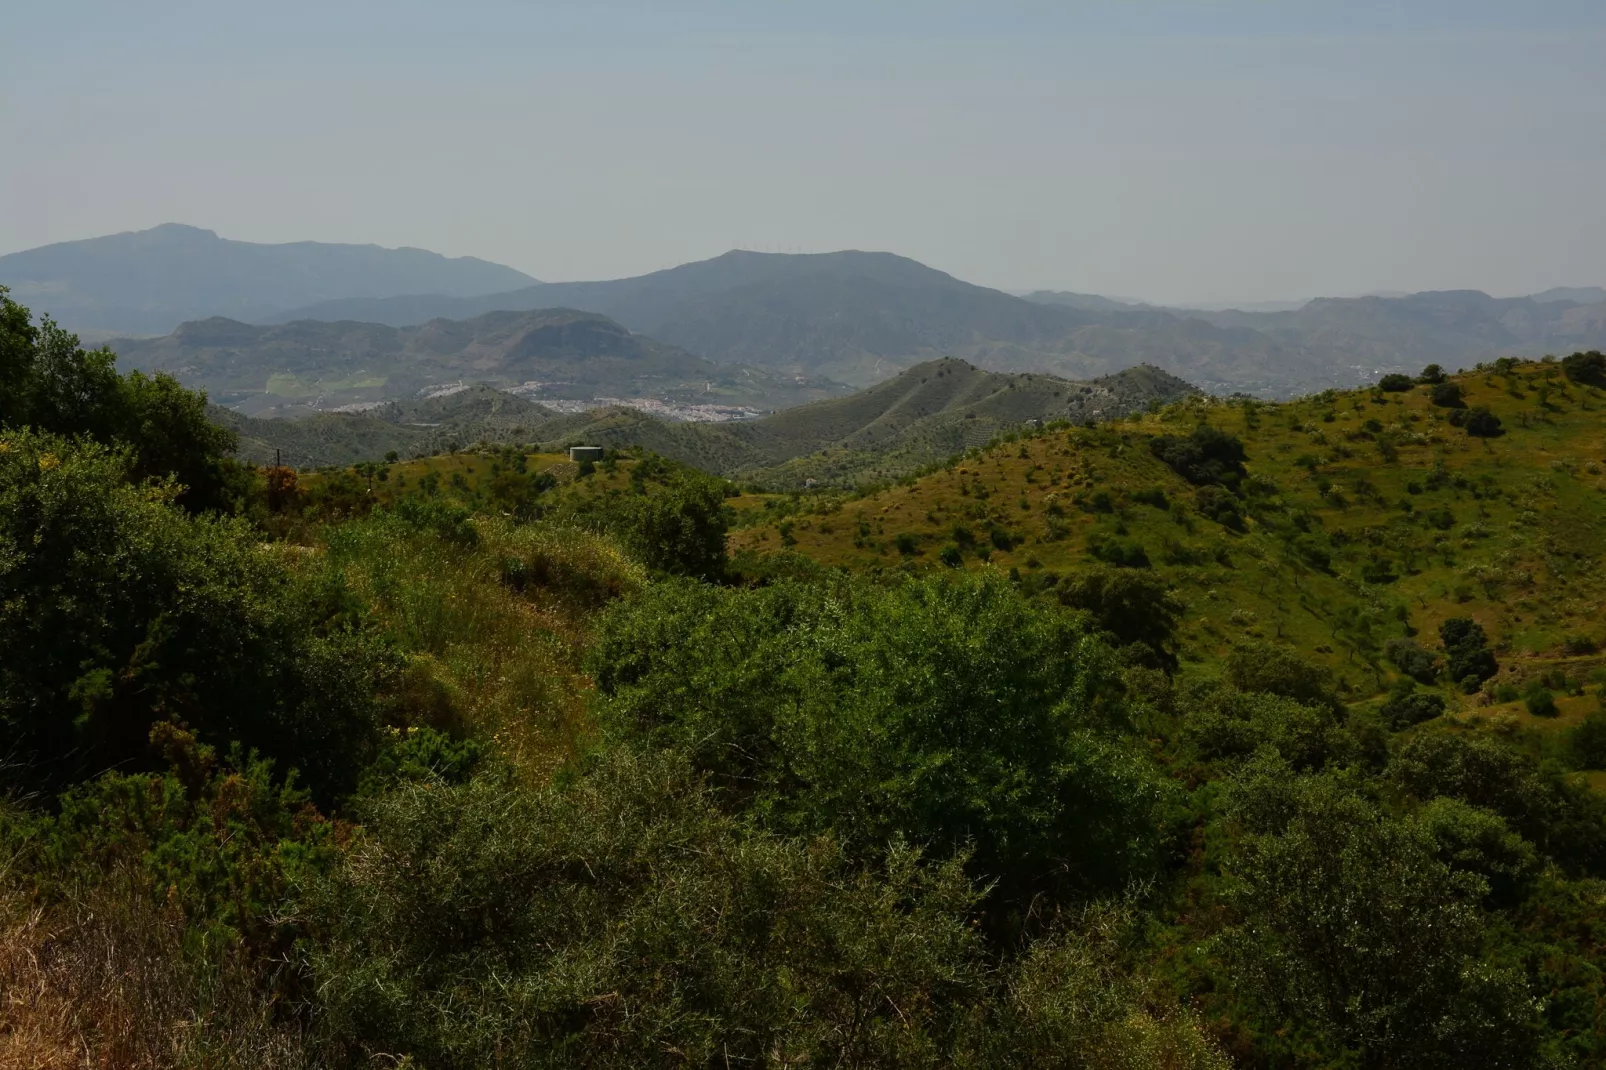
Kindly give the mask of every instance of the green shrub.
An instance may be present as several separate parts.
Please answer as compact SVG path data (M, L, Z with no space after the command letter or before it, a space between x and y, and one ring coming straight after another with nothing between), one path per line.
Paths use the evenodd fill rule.
M146 763L146 738L155 722L182 717L203 742L221 748L235 740L274 759L281 769L298 768L322 800L350 789L373 744L378 721L377 693L398 667L395 657L357 626L338 580L323 585L299 580L260 545L243 521L192 516L171 504L169 491L126 483L126 456L91 445L23 432L0 434L0 650L0 747L27 783L54 788L109 766Z
M1188 437L1156 436L1148 442L1151 452L1185 479L1197 485L1212 484L1236 485L1245 475L1244 464L1246 456L1242 442L1234 436L1217 428L1201 423Z
M1527 689L1523 698L1525 707L1532 716L1551 718L1558 716L1559 712L1553 694L1543 686L1536 684Z
M1580 384L1606 388L1606 356L1599 351L1576 352L1562 359L1562 370L1569 380Z
M853 864L831 840L781 840L721 814L686 765L669 754L638 757L619 750L559 784L533 791L485 774L460 787L405 782L364 809L364 831L344 865L309 890L307 911L324 938L310 949L330 1061L347 1065L400 1058L430 1067L751 1065L796 1062L889 1067L943 1065L963 1060L967 1025L984 1009L990 970L969 917L978 897L959 862L924 864L915 852L897 845L872 869Z
M1443 696L1434 692L1418 690L1407 676L1398 681L1380 710L1381 715L1389 726L1397 731L1437 717L1444 712L1447 704Z
M1195 504L1201 514L1214 521L1232 530L1241 532L1246 528L1238 500L1234 495L1218 486L1203 486L1195 493Z
M1382 390L1388 392L1403 392L1408 391L1414 387L1415 381L1408 375L1396 373L1384 375L1379 381L1377 386Z
M1089 534L1087 545L1090 554L1096 559L1121 568L1150 568L1150 561L1143 545L1134 539L1101 531L1095 531Z
M1450 680L1461 682L1470 678L1477 684L1497 674L1498 665L1492 652L1488 649L1486 633L1480 624L1469 618L1449 618L1441 624L1440 635L1446 655L1446 674Z
M1175 634L1180 618L1186 607L1165 582L1149 572L1122 568L1094 567L1068 576L1056 588L1058 600L1063 604L1089 613L1098 627L1123 648L1141 647L1147 654L1139 660L1167 669L1176 669Z
M1440 365L1434 363L1426 366L1417 378L1417 382L1426 385L1437 385L1444 382L1446 378L1446 374Z
M1013 889L1045 876L1080 887L1113 887L1153 866L1161 786L1147 762L1109 732L1125 718L1110 652L1074 617L1047 603L1026 600L1000 575L913 579L887 589L845 581L827 588L781 583L757 590L722 590L686 584L662 585L605 613L588 662L612 733L684 751L711 776L731 805L750 809L774 828L808 834L830 830L855 850L878 850L900 838L942 854L973 843L977 872L1009 881Z
M1287 765L1268 755L1252 764L1231 786L1227 808L1245 832L1240 857L1232 863L1229 898L1240 920L1223 941L1234 986L1274 1021L1301 1023L1301 1035L1318 1044L1313 1064L1461 1068L1524 1065L1536 1057L1536 1008L1518 972L1485 962L1479 903L1490 890L1485 878L1440 860L1446 845L1428 824L1390 816L1335 776L1296 776Z
M1286 647L1256 641L1237 645L1228 653L1226 661L1227 676L1232 685L1245 692L1262 692L1287 697L1305 704L1339 710L1343 708L1334 691L1330 674L1318 663Z
M1436 406L1457 409L1464 408L1464 391L1458 383L1450 382L1442 382L1432 387L1431 396L1432 403Z
M1569 732L1568 741L1577 768L1596 770L1606 769L1606 709L1596 709L1588 712L1582 721Z

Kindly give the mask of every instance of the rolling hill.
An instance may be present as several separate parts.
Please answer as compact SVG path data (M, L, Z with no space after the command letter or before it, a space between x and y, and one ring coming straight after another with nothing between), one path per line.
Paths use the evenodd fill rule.
M185 323L173 334L153 339L118 339L111 343L121 362L133 368L170 372L190 387L206 390L216 403L253 415L367 404L410 397L427 390L476 381L525 389L549 400L647 396L771 409L844 393L847 387L728 364L716 364L678 348L630 332L605 316L563 309L532 312L494 312L465 321L434 320L417 327L397 328L373 323L297 321L279 326L256 326L221 318Z
M798 406L759 419L712 424L668 421L637 409L618 406L567 415L482 386L425 401L390 404L360 413L326 413L295 420L247 419L236 414L222 417L242 435L241 454L256 461L272 459L274 447L282 450L287 464L310 466L377 460L391 450L411 457L473 442L538 444L552 451L575 443L642 448L712 472L780 487L801 487L811 482L840 486L899 477L989 440L1002 431L1036 420L1094 421L1122 416L1197 393L1191 386L1155 368L1141 367L1085 383L1039 375L990 373L951 358L919 365L884 383L849 396Z
M1491 685L1520 686L1556 670L1579 680L1606 668L1601 616L1606 606L1606 390L1566 380L1557 363L1515 363L1451 378L1464 392L1463 408L1435 405L1430 388L1332 392L1284 404L1193 397L1162 410L1100 425L1022 432L912 482L735 533L731 547L763 553L789 548L828 565L875 571L997 567L1011 570L1029 590L1050 591L1064 578L1103 561L1118 561L1159 576L1186 602L1181 648L1184 660L1215 662L1235 643L1258 639L1288 643L1333 672L1354 700L1384 687L1390 640L1433 635L1448 616L1480 621L1503 668ZM1248 457L1243 494L1190 484L1150 447L1156 436L1184 436L1203 423L1240 438ZM1515 702L1486 691L1454 700L1472 714L1525 716ZM1486 406L1504 425L1495 437L1474 437L1455 418ZM1591 703L1565 698L1562 722L1573 723Z
M97 339L114 334L166 334L184 321L219 316L250 320L322 300L428 292L462 297L519 288L537 281L511 268L470 257L449 258L422 249L308 242L261 244L222 239L212 231L178 224L165 224L152 229L49 245L0 257L0 285L10 286L17 301L48 309L63 325Z

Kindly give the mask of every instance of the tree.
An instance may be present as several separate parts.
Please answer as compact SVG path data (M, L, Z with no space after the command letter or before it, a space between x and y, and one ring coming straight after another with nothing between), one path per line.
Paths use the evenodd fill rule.
M208 419L204 394L187 390L168 374L147 376L137 371L121 377L115 369L115 354L106 349L85 352L76 337L45 317L35 326L28 310L12 301L0 286L0 428L30 427L59 435L86 436L106 445L123 444L131 450L130 479L175 479L183 487L176 500L193 511L234 508L243 490L245 475L229 456L237 446L236 434Z
M1564 373L1569 380L1582 385L1606 387L1606 355L1599 351L1576 352L1562 359L1561 363Z
M1440 365L1433 363L1426 366L1417 378L1417 382L1426 385L1435 385L1445 382L1446 374Z
M329 592L296 581L240 520L193 516L171 504L174 491L129 483L129 456L104 447L24 430L0 432L0 651L0 748L25 783L54 789L92 770L148 762L147 738L155 722L185 721L202 742L222 748L237 740L275 759L280 768L300 767L322 799L353 782L376 729L376 693L394 661L375 640L330 622Z
M1465 686L1469 680L1474 687L1498 673L1498 665L1492 652L1488 649L1486 633L1480 624L1469 618L1449 618L1440 625L1440 636L1446 655L1445 671L1449 679Z
M1185 606L1164 580L1148 572L1122 568L1096 567L1068 576L1057 588L1059 600L1064 604L1089 613L1098 627L1109 635L1121 647L1142 649L1142 660L1173 672L1178 664L1174 646L1176 629Z
M1218 483L1234 488L1245 475L1244 463L1246 455L1242 442L1231 434L1206 424L1200 424L1186 437L1163 435L1152 438L1149 443L1151 452L1185 479L1197 485Z
M1382 390L1388 392L1404 392L1414 388L1415 382L1409 375L1393 373L1384 376L1379 380L1378 387Z
M1038 881L1110 889L1154 866L1162 788L1147 760L1112 733L1126 718L1111 654L1076 615L1020 595L1002 576L947 573L886 588L846 578L824 586L781 582L757 589L712 588L682 582L662 584L605 612L588 663L602 701L601 715L613 736L681 750L711 776L726 798L779 829L810 834L830 830L852 849L874 853L901 838L942 855L972 844L976 872L1004 880L1012 893Z
M1490 888L1481 875L1452 867L1440 859L1441 842L1425 824L1389 816L1333 776L1297 776L1282 762L1268 757L1249 768L1229 789L1228 812L1244 830L1243 848L1230 867L1230 901L1241 919L1225 941L1235 981L1276 1022L1337 1049L1318 1062L1361 1065L1459 1068L1520 1066L1535 1055L1536 1008L1518 975L1483 962L1479 904Z
M718 480L688 472L672 480L660 491L634 495L622 506L612 525L622 542L646 567L664 574L714 580L723 577L727 562L726 536L729 520L724 501L724 484Z
M1227 677L1234 686L1245 692L1261 692L1283 696L1306 704L1341 710L1342 704L1334 693L1330 674L1318 664L1288 648L1260 641L1253 641L1236 645L1227 655Z
M1457 382L1438 382L1433 388L1430 395L1432 402L1435 406L1458 409L1464 407L1462 388Z

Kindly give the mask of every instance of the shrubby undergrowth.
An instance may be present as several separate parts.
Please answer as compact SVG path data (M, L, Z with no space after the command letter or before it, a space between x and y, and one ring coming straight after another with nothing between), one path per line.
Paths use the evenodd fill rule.
M1178 659L1176 634L1187 608L1148 569L1100 566L1047 584L998 571L857 577L785 555L725 561L721 487L670 468L580 510L547 509L534 489L520 508L473 509L426 494L330 507L285 492L286 478L230 468L211 433L157 435L158 412L205 413L197 395L127 377L7 301L0 327L0 982L0 1064L39 1066L751 1066L1197 1068L1593 1066L1606 1062L1606 803L1518 734L1449 723L1429 686L1481 678L1495 661L1486 635L1459 617L1443 624L1443 657L1411 642L1388 647L1400 676L1382 703L1354 702L1298 651L1265 639L1242 641L1216 669ZM1241 441L1206 430L1154 446L1157 456L1228 504L1255 500ZM106 423L103 402L155 390L174 402L141 422ZM1588 765L1606 751L1596 717L1567 738L1568 759ZM234 494L193 494L192 472L221 472ZM97 383L80 411L51 383Z

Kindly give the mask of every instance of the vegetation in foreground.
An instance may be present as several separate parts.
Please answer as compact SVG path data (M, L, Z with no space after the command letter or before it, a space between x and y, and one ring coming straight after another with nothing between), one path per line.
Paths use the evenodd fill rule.
M1035 592L1005 569L839 570L794 553L726 559L727 491L718 482L655 460L601 467L557 490L509 459L528 508L418 487L357 507L275 472L231 468L197 398L164 381L194 447L152 471L145 421L100 425L78 416L146 388L111 375L70 397L55 388L98 361L7 303L0 340L0 750L7 793L0 828L0 1063L36 1066L877 1066L1071 1067L1592 1066L1606 1061L1601 1012L1606 802L1567 770L1603 756L1601 715L1542 738L1517 722L1419 715L1510 653L1468 614L1417 631L1426 662L1401 647L1383 711L1298 648L1248 636L1206 658L1187 636L1185 600L1140 567L1072 566ZM1218 425L1211 434L1160 427L1134 447L1243 503L1258 448ZM233 496L193 497L165 472L220 471Z

